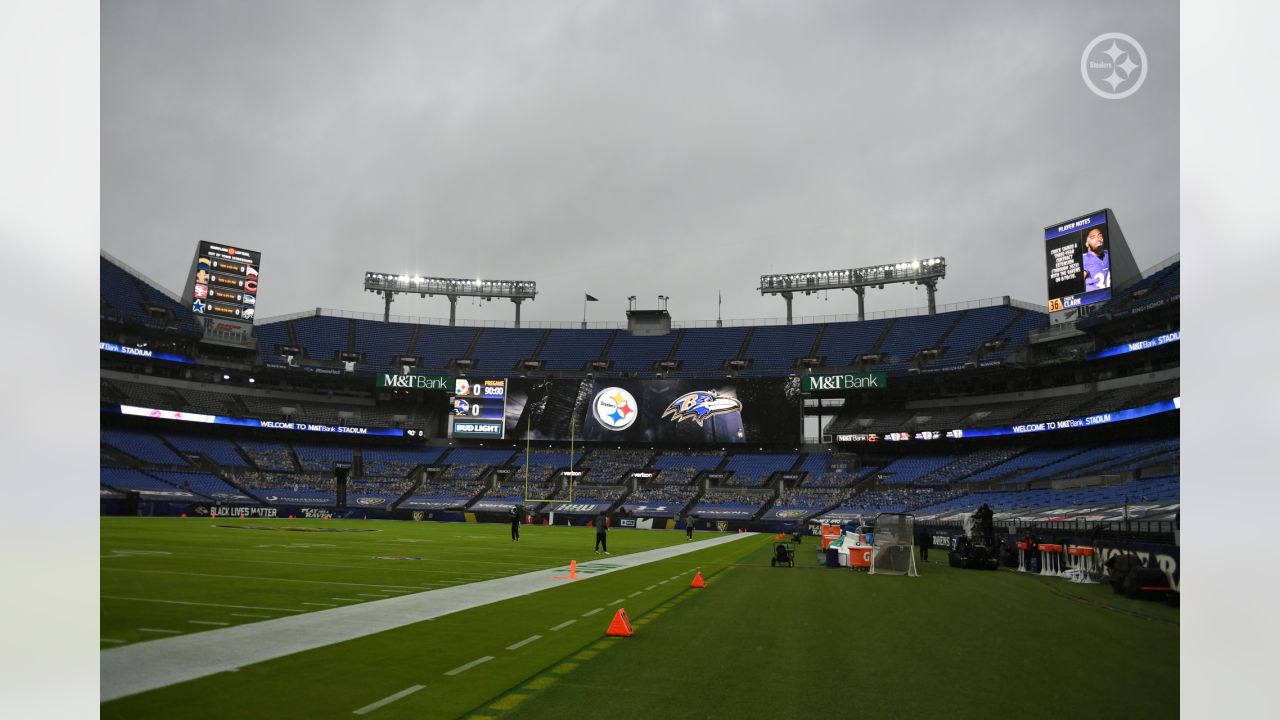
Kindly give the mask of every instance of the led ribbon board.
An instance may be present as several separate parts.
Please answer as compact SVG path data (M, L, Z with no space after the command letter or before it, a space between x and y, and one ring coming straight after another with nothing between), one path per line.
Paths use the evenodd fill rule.
M1109 347L1095 352L1087 356L1087 360L1094 360L1160 347L1172 343L1180 342L1180 331L1175 331L1163 335Z
M108 342L99 342L100 351L109 352L150 359L186 364L195 364L195 360L188 357L167 353L157 352L149 349L117 344Z
M119 405L119 414L165 420L270 429L388 437L416 437L425 435L424 431L396 428L372 428L311 423L278 421L244 418L240 418L148 408L125 405Z

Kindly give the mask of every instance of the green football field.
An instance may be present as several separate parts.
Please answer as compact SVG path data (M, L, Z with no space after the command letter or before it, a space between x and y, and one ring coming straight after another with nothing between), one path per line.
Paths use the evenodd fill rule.
M1156 603L1129 600L1105 587L1013 573L950 569L937 549L916 578L877 576L818 566L812 537L798 547L796 567L770 567L773 537L756 535L595 577L587 567L573 582L282 656L105 702L102 718L563 718L568 716L741 718L852 717L873 713L961 718L1008 714L1039 718L1169 718L1178 714L1178 611ZM274 642L268 628L323 626L339 607L374 617L423 593L530 573L550 577L574 560L606 567L629 554L687 543L683 531L611 530L609 557L594 555L591 528L525 526L520 543L512 543L507 525L318 520L103 518L101 522L101 649L151 654L177 664L183 656L163 654L167 638L211 646L237 632L241 646ZM608 638L606 628L620 606L636 627L632 638ZM707 578L705 590L688 587L695 571ZM698 532L697 542L722 536Z

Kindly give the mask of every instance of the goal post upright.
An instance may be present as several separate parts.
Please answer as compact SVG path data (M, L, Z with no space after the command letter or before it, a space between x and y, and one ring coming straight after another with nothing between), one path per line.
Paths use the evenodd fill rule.
M571 414L571 435L569 473L569 498L530 498L529 472L531 443L531 414L527 421L526 440L526 448L524 470L525 479L524 484L524 499L526 503L543 502L573 502L573 458L575 423L575 419Z

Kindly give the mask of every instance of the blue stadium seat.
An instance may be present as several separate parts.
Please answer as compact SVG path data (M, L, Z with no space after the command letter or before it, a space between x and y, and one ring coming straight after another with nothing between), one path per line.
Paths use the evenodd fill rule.
M543 368L547 370L584 370L587 363L599 357L603 351L604 347L613 331L609 330L552 330L538 358L543 361Z

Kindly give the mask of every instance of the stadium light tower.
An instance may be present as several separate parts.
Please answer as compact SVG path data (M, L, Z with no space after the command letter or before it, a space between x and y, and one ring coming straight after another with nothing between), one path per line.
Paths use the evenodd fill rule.
M456 324L456 304L459 297L478 297L486 301L496 298L510 299L515 305L515 326L520 327L520 306L523 301L535 299L537 293L535 281L512 281L410 276L371 272L365 272L364 290L383 296L385 302L384 321L389 321L390 307L395 294L416 294L422 297L444 295L450 300L450 311L449 326Z
M770 275L762 275L758 289L762 295L775 294L783 297L787 306L787 325L792 323L792 299L796 293L810 294L824 290L852 289L858 296L858 320L865 320L864 299L866 289L874 287L883 289L884 285L895 283L909 283L922 285L927 289L929 314L936 314L935 294L938 281L946 276L946 262L944 258L937 258L858 268Z

